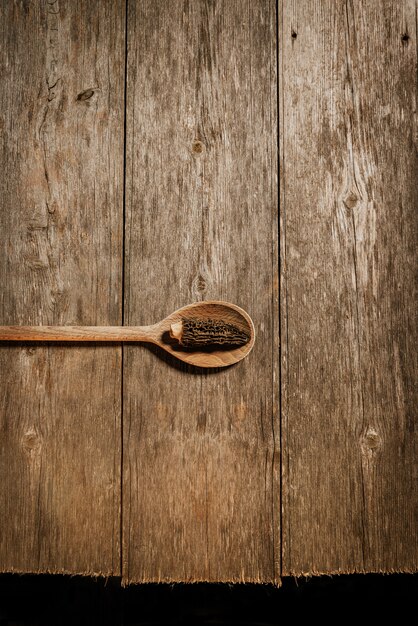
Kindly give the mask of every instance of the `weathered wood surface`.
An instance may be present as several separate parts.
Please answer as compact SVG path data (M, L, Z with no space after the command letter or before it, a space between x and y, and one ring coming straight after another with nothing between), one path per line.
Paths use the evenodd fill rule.
M121 310L123 151L124 2L79 0L75 2L24 0L0 4L0 128L2 143L0 158L0 324L121 324ZM0 345L0 519L0 571L39 571L119 574L120 561L120 430L121 352L120 347L18 346Z
M416 337L417 169L415 101L417 46L416 1L360 1L309 0L297 2L281 0L279 18L281 178L281 294L282 328L283 574L366 571L410 571L418 569L416 398L413 385L417 378Z
M125 347L109 346L0 345L0 571L58 571L123 575L123 581L277 581L279 575L364 571L414 571L418 570L416 440L416 282L417 217L416 86L417 42L415 0L280 0L278 22L274 0L130 0L127 23L124 0L0 2L0 325L91 325L150 324L194 300L225 299L243 306L255 320L257 339L253 352L239 366L203 374L142 345ZM279 421L276 69L276 26L279 30L281 194L281 425ZM127 92L125 282L123 278L124 88ZM126 83L124 59L126 35L129 43Z
M213 373L196 373L143 346L124 349L123 574L125 581L274 581L279 575L279 506L277 381L277 273L276 27L275 2L262 0L190 1L142 1L129 3L128 23L125 324L146 324L193 300L214 299L228 300L246 308L255 321L257 340L252 354L237 366Z

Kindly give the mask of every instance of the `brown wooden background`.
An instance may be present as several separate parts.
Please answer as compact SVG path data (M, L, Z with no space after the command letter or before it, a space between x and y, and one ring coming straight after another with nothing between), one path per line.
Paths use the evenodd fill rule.
M279 582L281 576L354 571L415 571L418 566L417 534L416 343L417 139L416 131L417 3L409 0L271 0L5 0L0 3L0 324L143 324L155 322L173 310L194 300L227 299L247 309L256 323L257 343L251 355L238 366L215 372L192 370L145 346L0 346L0 571L100 574L123 577L124 583L151 581L216 581Z

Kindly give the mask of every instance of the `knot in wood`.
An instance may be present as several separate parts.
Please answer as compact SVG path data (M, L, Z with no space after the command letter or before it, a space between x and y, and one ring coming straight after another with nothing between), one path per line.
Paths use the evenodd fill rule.
M349 192L343 201L347 209L352 210L356 205L359 199L355 192Z
M39 435L36 431L31 429L23 434L21 441L21 444L24 451L30 456L37 454L40 450L42 445L41 437Z
M372 459L376 454L382 446L382 439L379 433L372 427L368 427L366 431L363 435L361 441L361 447L363 455L368 459Z

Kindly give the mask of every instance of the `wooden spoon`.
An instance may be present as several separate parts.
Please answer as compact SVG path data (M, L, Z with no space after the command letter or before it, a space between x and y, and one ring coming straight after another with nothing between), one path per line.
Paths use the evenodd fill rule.
M207 301L193 303L179 309L155 325L145 326L0 326L0 340L15 341L52 341L61 342L68 341L83 342L87 341L122 342L149 342L157 345L179 359L195 366L208 368L213 367L224 367L238 362L248 355L254 345L255 337L254 325L249 315L241 308L231 303L219 301Z

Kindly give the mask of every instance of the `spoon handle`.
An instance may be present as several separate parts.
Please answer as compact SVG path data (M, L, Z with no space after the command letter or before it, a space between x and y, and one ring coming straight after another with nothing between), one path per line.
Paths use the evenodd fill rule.
M54 342L73 341L77 342L86 341L122 342L126 341L135 342L137 341L157 343L158 325L151 326L140 326L136 327L132 326L0 326L0 341L45 341Z

